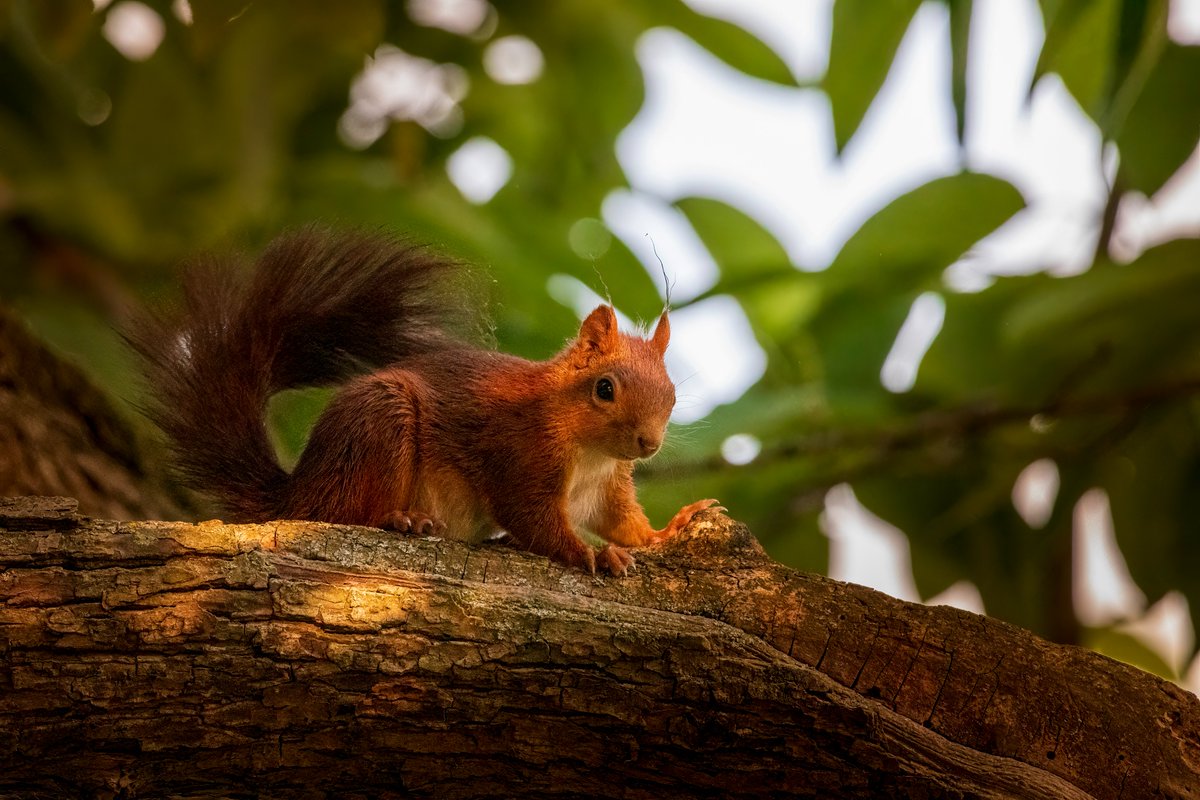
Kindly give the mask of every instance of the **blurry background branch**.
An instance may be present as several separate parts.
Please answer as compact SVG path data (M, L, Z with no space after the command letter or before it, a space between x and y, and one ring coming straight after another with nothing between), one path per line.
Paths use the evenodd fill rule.
M876 465L886 468L900 451L947 448L947 443L959 451L971 439L985 435L993 428L1010 425L1025 426L1040 432L1049 432L1060 420L1101 415L1110 420L1111 428L1098 430L1098 440L1108 441L1117 438L1139 418L1158 405L1188 399L1200 392L1200 377L1167 385L1138 387L1122 395L1094 397L1062 397L1037 406L1003 408L987 405L940 409L919 413L900 420L894 428L876 430L835 428L808 434L791 441L779 441L763 447L752 463L757 466L803 458L831 457L852 459L856 456L864 462L858 469L864 470ZM661 467L652 463L641 468L644 475L702 473L717 471L735 472L748 469L717 453L702 461L687 463L676 461ZM1031 460L1044 456L1072 455L1071 451L1056 449L1052 443L1025 453ZM830 485L850 479L844 475L829 481Z

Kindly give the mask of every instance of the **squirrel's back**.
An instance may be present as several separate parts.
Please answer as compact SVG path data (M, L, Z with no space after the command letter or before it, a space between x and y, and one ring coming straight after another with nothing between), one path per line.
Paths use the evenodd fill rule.
M377 233L337 232L311 227L281 235L266 247L249 273L239 264L210 259L192 264L184 273L182 298L176 306L145 316L130 327L125 336L143 360L151 398L145 411L168 435L177 467L185 482L216 500L231 521L258 521L276 517L289 477L277 462L264 422L268 398L283 389L332 384L405 359L463 345L451 332L466 323L467 303L454 302L453 291L460 286L457 263L390 236Z

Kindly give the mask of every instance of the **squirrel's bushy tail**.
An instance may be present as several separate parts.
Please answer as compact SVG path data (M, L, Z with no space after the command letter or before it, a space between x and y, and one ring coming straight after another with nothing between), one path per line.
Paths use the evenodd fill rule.
M239 265L210 260L193 264L183 275L183 296L177 306L146 315L127 329L126 338L143 359L151 399L144 411L168 435L179 472L186 483L217 500L230 521L260 521L275 517L289 475L279 466L263 420L270 395L287 388L332 384L410 356L453 345L454 316L462 317L464 304L450 302L457 265L428 251L382 234L334 232L312 227L279 236L263 251L249 276Z

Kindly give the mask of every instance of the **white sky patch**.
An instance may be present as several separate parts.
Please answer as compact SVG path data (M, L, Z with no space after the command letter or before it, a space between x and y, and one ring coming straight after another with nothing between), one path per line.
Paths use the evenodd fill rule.
M529 84L535 81L541 76L544 66L544 58L541 50L531 39L518 35L511 35L494 40L488 45L483 54L483 63L486 73L497 83L509 85Z
M1183 678L1183 686L1200 697L1200 653L1197 653L1193 659L1189 668Z
M437 136L451 136L461 128L462 112L459 104L468 91L469 81L465 70L457 64L441 64L409 54L392 45L385 44L377 48L373 56L367 58L362 72L354 79L350 91L350 105L339 121L339 133L344 143L353 148L360 149L367 147L381 137L392 120L412 120Z
M986 613L982 596L975 584L966 580L960 580L950 586L942 592L925 600L926 605L946 605L980 614Z
M830 540L830 561L828 573L830 577L871 587L901 599L915 601L920 600L911 572L911 561L907 537L902 532L870 512L858 502L851 487L845 483L828 491L825 500L825 508L820 517L821 529Z
M145 61L155 53L165 36L165 24L161 16L150 7L135 0L124 0L108 10L102 28L103 35L118 52L131 61Z
M1168 36L1177 43L1184 45L1200 45L1200 0L1170 0L1168 15Z
M726 438L720 448L722 456L729 464L741 466L751 462L760 454L762 447L762 442L755 436L748 434L735 434Z
M1122 626L1121 630L1132 635L1161 657L1178 674L1186 672L1188 659L1195 645L1195 634L1187 600L1181 593L1172 591L1166 594L1145 612L1141 618Z
M803 261L809 235L823 236L813 215L820 214L821 204L810 189L824 182L832 163L833 147L827 99L817 90L794 90L749 78L736 72L675 30L655 29L641 37L636 51L646 79L647 102L617 140L617 155L635 190L670 202L691 195L715 197L742 209L765 225L792 254L793 260Z
M510 155L497 143L486 137L474 137L466 142L447 159L446 167L449 177L466 199L475 204L487 203L511 178L513 163Z
M470 36L480 31L492 14L491 5L485 0L409 0L406 11L410 19L417 24L427 27L436 27L463 36Z
M1116 541L1108 495L1102 489L1091 489L1082 496L1074 508L1073 541L1073 601L1078 618L1085 625L1098 627L1137 617L1146 606L1146 597L1133 581Z
M960 161L950 89L951 58L949 40L949 12L943 4L926 2L920 7L898 49L891 71L855 134L844 150L840 170L833 176L837 184L845 185L844 228L835 239L836 249L828 255L828 261L861 224L895 197L938 177L958 172Z
M171 6L172 12L179 21L183 24L189 26L193 24L193 11L189 0L173 0Z
M1039 529L1045 526L1052 515L1060 486L1060 475L1056 464L1053 460L1046 458L1030 463L1018 476L1012 489L1012 501L1015 509L1028 526L1034 529Z
M880 377L882 385L891 392L902 393L911 390L915 383L921 362L943 326L945 313L945 303L942 297L934 292L926 292L916 298L905 321L899 331L891 349L882 366Z
M1140 193L1128 193L1122 197L1111 243L1113 256L1123 261L1133 260L1146 249L1172 239L1200 236L1200 147L1192 155L1154 196L1148 199Z

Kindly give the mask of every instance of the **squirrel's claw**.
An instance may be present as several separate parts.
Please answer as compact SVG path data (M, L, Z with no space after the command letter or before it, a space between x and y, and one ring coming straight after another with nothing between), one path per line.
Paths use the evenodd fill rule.
M420 536L441 536L446 531L446 524L423 512L414 510L407 511L396 511L388 519L383 527L402 533L409 533Z
M727 511L723 506L717 505L719 501L710 498L694 502L680 509L663 529L654 533L649 539L649 543L655 543L663 541L677 534L689 524L695 515L701 511L712 508L722 512Z
M617 577L623 577L635 563L633 556L625 548L609 544L597 550L589 546L583 545L579 553L580 567L592 575L607 574Z
M597 560L602 570L616 577L623 577L631 567L635 565L635 559L625 548L610 544L598 551Z

